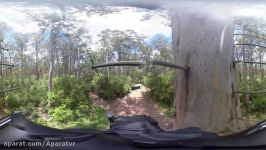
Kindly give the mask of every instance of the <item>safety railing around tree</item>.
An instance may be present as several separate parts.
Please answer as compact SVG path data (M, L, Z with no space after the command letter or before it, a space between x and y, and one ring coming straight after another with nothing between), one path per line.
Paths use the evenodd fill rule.
M3 59L4 51L8 51L10 50L1 46L1 42L0 45L1 60L0 64L1 68L0 68L2 73L3 70L2 66L7 66L13 68L14 66L14 64L3 63ZM15 88L10 88L0 89L0 93L4 93L12 91L15 91L19 89L18 87L13 87Z
M238 81L240 87L241 84L241 88L237 88L233 93L238 95L236 96L242 95L244 100L245 107L247 107L246 114L247 120L249 120L250 105L250 95L261 94L266 94L266 87L264 86L260 87L260 89L256 88L256 82L255 82L257 78L261 78L261 80L265 80L265 70L266 64L265 60L266 40L266 34L260 29L254 26L246 25L236 25L235 28L236 33L233 34L236 40L234 46L234 56L235 61L233 63L236 68L236 78ZM261 74L259 77L257 73Z
M143 62L141 61L122 61L106 63L95 65L92 66L92 69L100 68L102 67L119 66L139 66L137 67L145 66L154 65L167 67L177 69L182 70L186 72L190 71L188 70L190 69L186 66L179 65L167 62L162 61L158 61L156 60L154 61Z

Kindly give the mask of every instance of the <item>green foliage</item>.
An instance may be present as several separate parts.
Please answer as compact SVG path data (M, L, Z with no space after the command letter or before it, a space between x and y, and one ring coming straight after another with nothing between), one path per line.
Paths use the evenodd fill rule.
M78 80L73 76L66 76L64 77L59 77L54 79L54 87L52 92L48 93L48 98L49 108L48 113L53 121L55 122L57 127L95 127L106 128L108 124L108 120L106 118L104 114L105 113L102 109L95 106L90 103L89 95L88 95L91 87L90 85L80 80ZM94 119L97 118L97 120Z
M97 74L99 75L95 75L90 83L91 84L91 88L94 90L96 90L100 88L100 83L101 83L100 79L101 81L104 77L104 75L102 74Z
M173 105L174 95L174 87L173 76L173 72L169 71L168 72L159 74L151 74L144 78L144 83L150 90L151 94L159 104L166 106L171 106Z
M264 89L266 89L266 79L264 79L266 78L262 79L258 76L255 77L254 86L254 90L257 91Z
M6 109L7 109L9 113L14 111L25 110L26 112L30 112L35 108L33 107L37 107L41 105L45 105L47 97L47 81L44 79L37 81L30 77L31 78L21 79L14 79L6 80L3 84L1 88L3 89L7 88L8 89L12 87L17 87L20 89L11 92L7 92L1 95L1 99L3 100L4 104L3 104Z
M98 75L100 76L95 76L95 77L92 82L94 89L99 92L99 96L107 100L113 100L114 98L122 96L128 93L131 89L131 84L132 80L130 77L126 76L107 77L102 75Z
M253 98L250 103L250 109L251 111L257 113L255 112L266 113L266 97L264 96L258 96L254 98Z
M68 122L67 127L69 128L73 127L86 128L98 128L100 129L107 128L107 127L109 124L109 122L105 116L106 112L102 109L98 107L94 106L92 106L90 110L90 117L87 116L86 113L79 113L79 116L77 120L70 122ZM89 109L87 109L83 110L86 111ZM82 110L78 110L81 111L83 111Z
M75 109L76 108L81 104L83 104L88 103L89 99L88 97L89 86L85 83L80 80L77 80L75 77L71 76L70 77L66 76L67 77L58 77L54 79L54 84L53 91L50 93L48 93L48 102L51 107L57 107L62 105L65 104L67 108L71 109Z
M240 95L240 100L244 108L249 108L252 114L253 113L254 113L258 115L260 113L265 113L266 111L266 98L265 94L257 94L249 95L249 100L250 100L248 104L245 102L245 95L243 94ZM254 80L251 81L250 77L249 79L248 77L248 82L249 84L241 82L240 83L240 87L239 87L241 91L244 91L244 87L246 84L246 88L250 89L247 91L260 91L266 89L266 79L262 79L261 76L257 75L255 77L254 75Z
M250 110L250 114L248 115L255 117L254 119L258 119L258 120L262 119L264 115L266 112L266 98L265 94L253 94L249 95L249 103L246 103L245 100L245 96L246 95L242 94L240 96L240 102L241 102L244 109L248 109ZM244 92L244 88L245 84L246 86L249 90L247 91L260 91L266 89L266 79L261 78L261 76L255 74L254 79L255 80L251 80L249 77L247 83L241 82L240 80L240 90Z
M170 108L168 105L168 109L166 111L166 116L171 117L175 117L175 112L176 112L174 107L171 106Z
M6 105L10 112L12 112L18 108L19 106L19 102L17 100L19 99L18 94L13 93L9 93L11 94L6 95L5 99Z
M88 92L91 88L90 84L87 83L81 80L77 80L75 77L72 76L68 77L58 77L54 78L53 91L49 93L47 91L47 79L37 80L31 77L24 79L17 79L7 80L0 83L1 87L9 86L16 87L20 87L20 90L6 93L0 95L1 100L3 109L6 109L8 114L15 111L22 111L30 115L30 118L34 121L41 124L60 128L73 127L93 127L106 128L108 125L108 120L106 119L104 110L98 107L91 104L89 97ZM46 114L46 119L43 114Z
M31 85L28 85L24 88L23 89L21 95L25 103L30 103L34 105L36 107L40 106L40 105L44 106L46 105L47 97L47 92L46 94L47 88L47 80L43 79L38 81L36 80L31 83Z
M73 116L74 112L70 109L67 108L66 105L60 105L62 106L54 107L56 108L50 110L49 113L54 120L60 123L64 123L68 122L68 121L73 119Z
M248 87L254 91L258 91L264 89L266 89L266 78L263 79L259 76L257 75L253 78L255 79L251 81L251 78L248 78L247 81L249 83L245 83L242 81L239 82L240 87L239 85L240 90L244 90L244 88L245 84L247 88Z

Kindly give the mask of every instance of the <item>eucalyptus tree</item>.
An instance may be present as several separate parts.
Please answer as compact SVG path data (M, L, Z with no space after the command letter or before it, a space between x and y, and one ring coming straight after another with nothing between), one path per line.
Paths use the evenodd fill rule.
M157 35L156 37L151 40L151 46L153 50L154 51L158 51L159 54L157 59L164 60L162 61L172 62L173 60L173 52L172 47L171 43L172 44L170 40L169 41L165 35Z
M100 39L99 46L99 50L103 56L102 58L102 62L120 61L135 60L140 60L140 55L142 51L142 47L143 49L145 47L144 36L140 35L134 31L132 30L121 31L119 30L113 30L107 29L103 31L102 31L100 35L99 34ZM119 67L118 73L119 75L123 74L122 67Z
M60 34L62 30L62 27L65 21L65 19L62 14L53 14L51 15L45 15L41 17L41 16L34 15L32 16L35 20L39 22L39 25L49 33L48 48L49 63L48 80L48 91L51 92L52 90L53 77L55 64L55 55L59 49L59 42Z
M0 62L3 63L6 61L5 58L6 54L9 50L10 49L6 48L7 44L6 46L5 33L6 33L10 30L5 23L0 23ZM6 67L7 69L6 65L5 67L1 65L0 66L0 73L1 77L3 77L4 69L7 70Z
M40 59L40 53L45 47L46 42L44 41L46 40L45 37L45 30L40 30L39 32L35 33L32 34L32 43L31 43L34 49L35 61L35 72L37 80L39 80L41 76L40 73L40 65L39 67Z
M176 64L189 67L189 72L177 71L175 89L175 100L174 104L176 112L175 127L180 128L191 126L196 126L209 131L224 132L234 131L243 127L239 117L241 117L240 104L239 100L234 92L236 90L235 69L233 65L233 24L233 17L227 14L211 8L193 10L189 7L174 8L171 14L173 37L174 60ZM212 9L213 13L208 12Z
M66 39L66 44L67 44L69 48L68 49L68 71L67 71L70 76L71 72L71 68L75 67L75 72L78 79L80 78L81 70L81 60L82 58L85 59L85 52L89 53L89 45L91 42L91 36L89 33L88 29L87 29L83 27L77 27L73 25L71 26L67 26L65 27L66 33L65 35ZM65 55L65 57L63 56L65 59L66 57Z
M26 70L26 65L27 67L26 60L26 53L25 53L27 50L27 43L29 42L28 35L17 33L15 35L15 43L14 41L15 47L15 51L16 51L20 61L18 65L19 66L20 66L21 77L23 77L27 71Z

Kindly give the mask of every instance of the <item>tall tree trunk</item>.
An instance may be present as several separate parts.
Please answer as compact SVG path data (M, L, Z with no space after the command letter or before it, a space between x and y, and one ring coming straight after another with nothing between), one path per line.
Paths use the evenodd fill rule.
M63 50L62 52L63 66L63 75L67 75L68 73L68 56L66 52L66 51Z
M35 64L36 62L35 66L36 64L35 68L36 76L38 81L40 79L39 66L39 55L38 44L40 43L37 42L35 46L35 62L36 60Z
M248 68L247 63L245 63L247 60L247 55L246 48L247 50L246 46L243 45L241 48L242 48L242 52L243 68L243 80L242 78L243 90L245 92L247 92L249 87L246 85L248 85L247 70ZM246 113L244 114L247 119L249 119L249 95L245 93L244 94L244 102L246 109ZM244 37L242 42L246 40L245 39ZM244 33L245 35L245 30Z
M122 53L120 48L119 47L118 54L118 61L121 61L122 54L120 53ZM118 66L119 71L118 69L118 75L121 76L122 74L122 68L123 70L122 66Z
M108 47L107 52L107 63L110 63L111 59L110 58L110 51ZM107 70L107 75L109 79L110 76L110 67L108 67Z
M263 66L261 63L259 66L260 70L259 68L260 72L260 74L262 81L264 78L264 71ZM263 55L263 50L260 49L259 52L259 62L262 63Z
M70 77L71 73L71 67L72 63L71 65L72 61L71 63L72 59L71 60L72 47L70 53L69 51L68 60L68 74Z
M53 79L54 65L54 59L53 52L52 51L54 50L50 50L51 52L50 53L49 66L48 81L48 92L52 92L52 87Z
M53 55L52 57L53 53L52 51L54 50L50 50L51 52L50 53L49 66L48 81L48 92L52 92L52 88L53 78L54 64L54 59Z
M0 62L3 63L3 53L4 53L2 49L0 49L0 55L1 53L0 60L1 58ZM3 77L3 65L0 65L0 73L2 79ZM1 48L1 44L0 46Z
M48 80L48 92L52 92L53 77L54 67L55 55L54 57L55 53L54 55L55 47L55 29L53 28L52 27L50 35L50 39L49 44L50 44L49 51L49 65Z
M11 53L9 53L9 64L12 64L12 60ZM9 67L8 71L9 69L9 76L11 79L12 75L11 67Z
M235 83L233 80L233 68L232 54L233 48L233 21L231 17L223 16L212 16L216 13L209 13L208 10L200 10L194 11L188 8L181 9L181 8L176 11L172 11L171 17L172 21L173 41L173 45L175 61L176 64L181 65L188 66L190 70L187 74L183 70L177 71L175 102L176 115L175 124L175 128L181 128L193 126L199 127L205 130L219 132L236 131L234 130L239 129L236 111L240 104L235 102L233 95L233 87Z
M23 53L23 49L21 46L20 52L21 66L21 77L23 80L24 72L24 62Z
M79 81L80 77L81 68L80 65L80 49L78 46L77 59L77 78Z

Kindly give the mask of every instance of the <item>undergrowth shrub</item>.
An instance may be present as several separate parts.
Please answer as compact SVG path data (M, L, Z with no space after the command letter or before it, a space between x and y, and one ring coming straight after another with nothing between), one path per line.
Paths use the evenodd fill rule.
M112 100L116 98L117 97L123 96L129 92L130 92L131 88L132 79L130 77L126 76L116 76L108 77L101 75L97 76L96 75L92 82L93 88L98 92L99 96L106 100Z
M251 114L249 115L255 115L256 117L263 116L264 113L266 113L266 95L264 94L253 94L249 95L249 103L246 103L244 94L241 94L240 97L240 101L244 109L248 109L249 108ZM254 78L254 80L249 79L247 80L250 82L246 83L240 81L239 84L240 91L244 91L244 90L245 85L247 89L248 86L248 91L261 91L265 89L266 89L266 78L261 78L261 76L256 75Z
M75 109L76 108L81 104L88 103L89 101L88 90L89 92L89 86L85 83L80 80L78 80L73 76L69 76L71 77L65 76L67 77L58 77L54 79L53 91L49 93L48 94L48 102L50 107L57 107L62 105L65 104L67 108L71 109Z
M53 85L53 92L48 93L47 85L48 83L46 78L40 80L36 80L36 78L15 79L7 80L4 82L0 82L0 86L5 88L12 87L19 87L20 89L12 92L0 93L1 105L1 110L7 110L7 115L15 111L21 111L28 115L32 120L36 122L41 124L59 128L80 127L93 127L106 128L109 123L105 116L105 111L99 107L95 106L90 102L89 94L88 92L91 88L90 84L81 80L77 80L75 77L71 76L69 77L55 77Z
M52 120L56 122L56 126L61 127L89 127L106 128L108 124L108 120L106 119L104 110L95 106L90 102L89 92L92 86L86 83L81 80L77 80L74 76L67 76L65 77L55 78L54 81L53 91L48 94L48 100L49 108L48 112L52 119ZM97 118L97 121L94 119Z
M165 73L155 74L151 74L145 77L144 78L144 84L150 89L150 93L151 95L155 100L155 101L164 106L171 106L173 105L174 97L174 85L173 76L173 72L169 71Z
M266 97L264 96L265 97L261 96L257 96L253 98L250 102L250 109L252 112L259 113L257 112L262 113L266 113Z
M27 113L32 111L36 107L38 107L45 104L47 100L47 80L45 79L40 80L36 80L32 78L29 78L25 79L13 79L5 81L8 82L8 87L7 85L3 88L7 88L7 89L16 87L20 89L8 92L7 92L1 95L4 101L4 107L8 110L8 114L14 111L23 111Z

